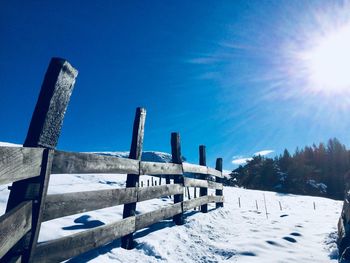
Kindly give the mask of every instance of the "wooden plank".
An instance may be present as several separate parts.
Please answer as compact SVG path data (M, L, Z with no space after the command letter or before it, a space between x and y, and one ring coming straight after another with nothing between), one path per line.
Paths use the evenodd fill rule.
M137 188L121 188L119 189L111 189L91 191L77 192L61 194L48 195L46 199L44 212L43 215L43 221L47 221L55 218L62 217L70 215L94 210L138 201L137 200Z
M126 158L121 158L117 157L100 155L89 153L77 153L71 152L55 151L54 159L53 164L52 173L60 174L64 173L71 174L92 173L123 174L130 173L139 174L139 161Z
M11 257L11 259L9 259L8 263L21 263L22 261L22 256L20 255L13 255L15 256Z
M169 196L183 193L183 189L182 185L178 184L171 184L169 185L163 185L159 186L147 187L139 188L138 191L138 202L152 199L160 197Z
M206 166L197 165L188 163L183 163L183 171L186 173L195 173L204 174L208 174L208 170Z
M38 188L37 194L33 196L34 200L33 204L32 225L31 236L29 246L28 254L25 254L24 261L32 262L31 259L34 250L35 250L37 243L41 226L43 211L49 184L50 174L52 165L53 155L54 150L46 149L43 154L42 167L41 172L39 177L40 183L37 184Z
M128 217L117 222L97 227L65 237L42 243L38 245L33 258L33 262L60 262L106 244L127 234L135 231L135 217Z
M46 73L32 118L24 144L27 147L40 147L55 148L57 144L63 122L64 117L74 86L78 71L71 66L66 60L59 58L52 58Z
M136 231L144 228L160 221L169 218L173 217L173 216L182 212L182 203L178 203L149 212L142 214L136 216L136 220L135 227Z
M223 203L224 201L224 197L222 196L209 196L209 202L212 203Z
M223 190L221 189L223 189L223 185L220 183L215 182L211 181L208 181L208 188L215 189Z
M32 205L32 201L23 202L9 212L5 214L0 217L0 228L1 232L0 239L0 259L31 229Z
M217 158L216 161L216 169L222 173L223 167L223 159L221 158ZM221 189L219 188L216 189L216 196L223 196L223 186ZM223 181L223 178L217 177L216 178L216 182L222 185ZM216 204L216 208L224 207L223 206L223 202L217 202Z
M199 164L202 166L206 166L206 148L204 145L200 145L199 148ZM208 194L208 185L204 187L200 187L200 196L207 196ZM208 206L207 204L203 204L200 208L201 212L206 213L208 212ZM202 176L203 177L202 179L208 180L208 176L207 174ZM208 173L208 168L207 171Z
M223 177L222 172L210 167L208 167L208 174L213 176L222 178Z
M144 130L146 114L146 110L142 108L137 108L136 111L133 127L132 141L131 144L129 156L130 159L141 160L142 152L144 137ZM123 211L123 219L131 216L135 216L136 212L136 202L132 203L126 204L125 203ZM126 188L133 187L137 187L139 183L139 170L136 174L127 174ZM121 247L127 249L132 249L134 246L133 238L133 234L131 233L122 237L121 242Z
M182 168L181 164L169 163L149 162L141 162L140 165L140 175L162 175L183 174Z
M65 113L70 99L78 72L66 60L59 58L52 58L45 76L27 134L23 147L43 147L51 149L55 148L57 144L61 130ZM39 176L15 182L12 186L7 205L6 211L8 212L22 202L27 199L27 192L32 192L30 199L34 201L33 205L32 226L32 230L24 239L29 241L29 245L25 244L25 251L22 256L22 261L26 262L30 261L31 254L36 244L38 235L40 228L41 210L45 197L52 163L51 152L44 151L43 156L42 168ZM24 243L22 243L19 249L24 248Z
M180 134L178 133L172 133L171 136L171 142L172 158L172 162L177 164L180 165L182 164L181 143L180 145ZM181 203L183 202L184 198L184 193L183 189L184 185L184 178L183 173L178 175L174 175L174 183L179 184L181 184L183 190L179 193L174 195L174 204ZM182 212L175 215L174 214L173 220L176 225L183 225L185 222L183 214L183 210ZM182 170L182 166L181 165L181 170Z
M5 184L37 176L39 176L41 169L41 165L43 153L43 148L14 147L6 147L0 146L0 184Z
M189 200L184 201L183 204L183 211L187 211L188 210L193 209L209 202L208 197L209 196L201 196L203 197L196 198Z
M208 187L208 181L204 180L191 178L185 177L184 178L184 185L187 187Z

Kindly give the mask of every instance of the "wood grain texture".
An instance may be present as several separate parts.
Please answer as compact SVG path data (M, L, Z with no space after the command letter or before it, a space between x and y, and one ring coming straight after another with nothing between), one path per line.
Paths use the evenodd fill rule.
M85 212L123 204L137 201L137 188L120 188L118 189L112 189L91 191L77 192L61 194L48 195L46 199L44 212L43 217L43 221L47 221L55 218L62 217L74 214Z
M0 184L5 184L28 178L34 177L40 175L42 158L44 149L42 148L13 147L6 147L0 146Z
M210 203L223 203L224 201L224 197L222 196L209 196L208 199Z
M200 145L199 148L199 165L204 166L207 168L207 172L208 172L208 168L205 166L207 165L206 160L206 146L204 145ZM208 194L208 185L205 187L200 187L200 196L207 196ZM200 210L201 212L206 213L208 212L208 206L207 204L203 204L202 206L201 204ZM199 179L203 179L208 180L208 174L204 174L206 175L201 175L201 178Z
M208 188L213 189L217 189L221 190L223 189L223 185L220 183L215 182L211 181L208 181Z
M71 174L92 173L96 173L121 174L132 173L139 174L139 161L126 158L121 158L117 157L100 155L89 153L80 153L59 151L55 151L52 170L52 173L59 174L64 174L62 173Z
M213 168L209 167L207 168L208 170L208 174L213 176L221 178L223 177L222 172L223 171L219 171Z
M208 170L206 166L204 166L193 164L187 163L183 163L183 171L186 173L195 173L204 174L208 174Z
M60 262L88 251L108 243L127 234L135 231L135 217L128 217L117 222L97 227L65 237L42 243L38 245L33 258L33 262Z
M180 134L175 132L174 131L171 135L171 142L172 162L178 165L182 165L182 155L181 151ZM183 225L185 222L183 214L183 210L182 212L175 215L174 214L173 220L176 225ZM184 187L184 178L183 174L179 174L177 175L173 175L174 177L174 183L179 184L183 187ZM174 197L174 204L181 203L183 202L184 198L184 191L182 190L179 194L175 194ZM183 173L183 167L181 166L181 170Z
M166 196L169 196L183 193L183 189L182 185L178 184L171 184L169 185L163 185L159 186L147 187L139 188L138 191L138 202Z
M32 214L32 201L23 202L9 212L0 217L0 228L1 232L0 239L0 259L31 229L32 218L31 220Z
M201 196L203 197L196 198L189 200L184 201L183 204L183 211L186 211L192 209L196 207L198 207L209 202L208 196Z
M181 164L169 163L149 162L141 162L140 165L140 174L143 175L170 175L175 174L182 175L183 173Z
M129 158L134 159L140 161L142 156L143 143L144 139L144 133L146 114L146 109L138 107L136 110L133 126L132 140L130 149ZM135 216L136 212L136 202L132 202L134 203L125 204L123 210L123 218L132 217L130 216ZM127 175L126 186L127 188L131 187L135 187L139 185L139 178L140 168L136 175L136 173ZM131 249L134 247L133 236L133 232L122 237L121 242L121 247L127 249Z
M185 177L184 178L184 185L187 187L208 187L208 181L204 180L191 178Z
M27 147L46 147L52 149L56 147L61 130L65 113L73 90L78 71L70 65L70 63L63 59L59 58L52 58L46 73L32 118L24 144Z
M221 158L217 158L216 161L216 170L220 171L222 174L223 166L223 159ZM223 196L223 187L219 188L217 188L215 192L216 196ZM222 185L223 181L223 178L219 177L216 177L216 182ZM216 204L216 208L224 207L223 206L223 202L217 202Z
M169 218L173 217L173 216L182 212L182 203L179 203L164 207L147 213L141 214L136 216L136 220L135 227L136 231L144 228L160 221Z

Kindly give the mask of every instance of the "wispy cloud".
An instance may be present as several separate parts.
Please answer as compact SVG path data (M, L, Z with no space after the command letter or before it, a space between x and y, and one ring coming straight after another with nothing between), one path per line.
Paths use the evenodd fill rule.
M242 158L234 159L233 158L232 163L236 165L240 165L244 164L248 161L252 160L252 158L248 157L250 158Z
M247 163L249 161L253 159L252 157L234 156L233 157L232 164L239 165L243 165ZM253 156L265 156L269 154L274 152L274 150L262 150L253 154Z
M253 154L255 155L252 156L259 156L257 155L264 156L265 156L269 154L274 152L274 150L261 150L263 151L259 151Z
M209 56L205 57L198 57L187 60L188 63L193 64L206 65L213 64L217 62L218 62L218 58Z

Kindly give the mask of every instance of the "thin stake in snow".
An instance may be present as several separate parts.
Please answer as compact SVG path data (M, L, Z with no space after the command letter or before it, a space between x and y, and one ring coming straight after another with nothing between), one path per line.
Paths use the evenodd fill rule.
M314 210L316 210L316 206L314 201L313 204Z
M280 211L282 211L282 206L280 200L279 203Z
M241 201L239 196L238 198L239 208L241 208Z
M143 187L143 181L141 181L141 187Z
M150 184L149 179L147 179L147 185L149 188Z
M268 220L268 215L266 201L265 194L263 194L264 202L266 217Z
M151 183L153 187L154 185L154 180L152 176L151 178Z
M187 189L188 199L191 199L189 188L190 187L186 187Z
M159 181L159 185L161 185L161 180L162 178L160 176Z
M257 200L255 200L256 208L257 211L259 211L258 204Z

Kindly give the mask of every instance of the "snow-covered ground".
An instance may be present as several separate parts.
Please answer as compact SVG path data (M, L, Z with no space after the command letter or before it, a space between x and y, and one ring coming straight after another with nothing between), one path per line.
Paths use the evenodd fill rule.
M337 252L335 243L337 221L341 211L342 202L324 198L280 194L273 192L268 192L228 187L224 187L225 202L224 208L214 209L214 205L209 205L210 212L204 214L197 211L190 211L186 213L186 224L182 226L175 226L171 220L165 220L145 229L139 231L135 234L136 248L129 251L122 249L118 240L105 246L70 260L67 262L225 262L267 262L337 262ZM118 220L122 218L122 206L113 207L52 220L42 224L39 240L41 242L59 237ZM81 175L55 174L50 177L49 194L69 192L116 188L125 186L126 175L87 174ZM138 203L138 212L143 213L171 204L173 200L167 197ZM0 214L4 213L8 194L7 185L0 185ZM147 176L141 176L145 186L151 178ZM264 198L267 202L265 210Z

